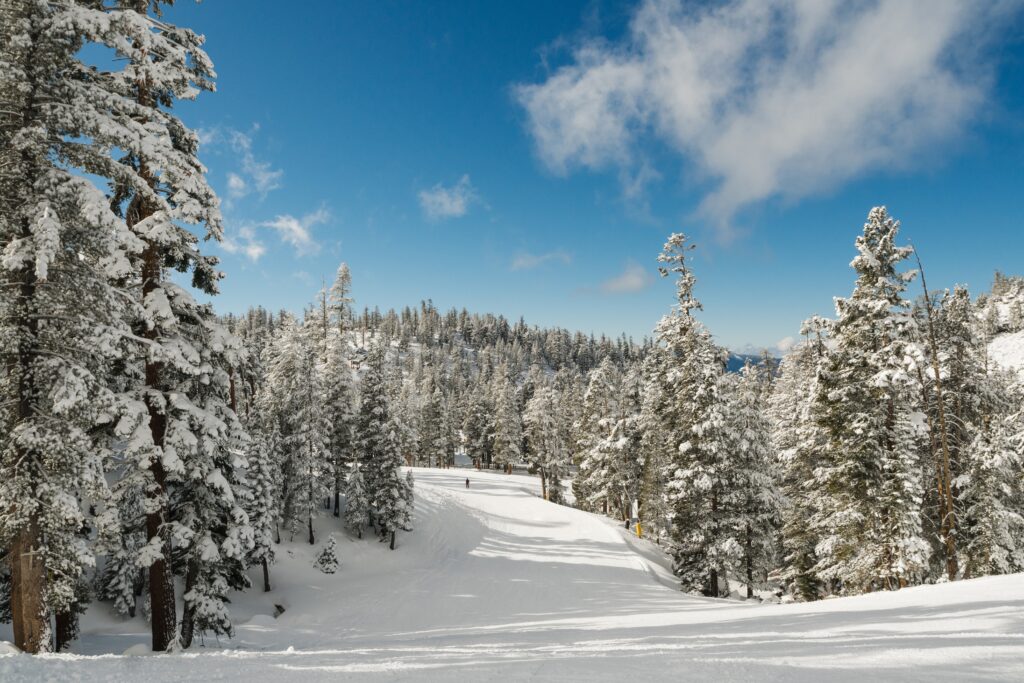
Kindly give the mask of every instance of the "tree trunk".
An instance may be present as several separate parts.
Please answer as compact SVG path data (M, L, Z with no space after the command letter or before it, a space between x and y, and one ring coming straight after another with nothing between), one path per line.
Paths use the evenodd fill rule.
M42 600L45 578L45 568L41 559L35 555L40 534L37 518L33 515L15 538L10 551L11 559L11 598L12 622L16 646L23 651L34 654L48 649L47 634L48 629L47 614Z
M313 517L311 513L308 517L308 541L310 545L315 545L315 540L313 526Z
M335 484L333 500L334 506L333 515L336 519L340 517L340 499L342 484L342 475L341 477L340 466L335 476Z
M78 632L78 614L75 610L74 605L66 611L57 613L55 619L55 651L60 652L69 648L71 643L76 639Z
M745 562L747 589L747 599L754 598L753 585L753 569L752 546L752 530L748 521L745 528Z
M194 634L194 626L195 610L194 603L186 601L183 610L183 614L181 626L181 644L182 648L186 649L190 647L192 643ZM198 573L198 566L195 560L189 560L186 572L185 587L186 596L194 588Z
M548 501L548 495L546 479L544 472L541 469L540 475L542 487L542 495L544 500Z
M270 581L269 568L269 564L266 557L264 557L261 562L262 566L264 585L264 592L269 592L272 590Z
M390 549L393 550L395 549L396 532L393 529L390 533Z

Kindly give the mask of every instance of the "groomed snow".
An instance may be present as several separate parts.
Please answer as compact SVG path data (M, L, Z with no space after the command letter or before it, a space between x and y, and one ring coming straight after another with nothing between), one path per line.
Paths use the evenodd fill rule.
M95 605L87 616L75 654L35 657L19 654L0 655L0 680L143 680L147 682L195 680L337 680L342 678L445 681L572 680L832 681L897 680L964 681L1024 679L1024 576L988 578L808 604L758 605L689 597L676 590L659 549L634 538L608 519L542 501L535 478L470 471L415 469L417 504L414 533L401 535L395 552L373 539L356 540L343 533L333 518L320 519L321 542L333 527L342 564L335 575L323 575L311 567L315 549L299 542L282 545L272 594L252 590L234 600L237 637L229 642L211 642L182 655L140 656L148 640L142 620L119 621ZM274 604L282 604L287 612L273 619Z

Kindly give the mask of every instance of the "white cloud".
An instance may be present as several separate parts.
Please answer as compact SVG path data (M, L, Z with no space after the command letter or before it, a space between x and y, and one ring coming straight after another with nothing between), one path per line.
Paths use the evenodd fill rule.
M242 177L235 173L229 172L227 176L227 182L229 194L232 198L240 198L245 196L249 191L248 185Z
M271 164L257 159L252 150L252 137L248 134L235 130L229 130L228 139L233 150L238 154L242 172L249 178L256 192L263 196L269 192L279 188L283 170L272 168ZM254 125L253 132L258 131L259 127Z
M605 281L601 285L601 291L607 294L632 293L640 291L648 287L653 281L653 276L649 271L635 261L629 260L622 273Z
M541 254L534 254L527 252L522 252L515 256L510 265L510 269L514 271L534 269L552 261L558 261L568 265L572 260L572 255L564 250L557 250Z
M467 213L471 204L478 199L478 195L470 180L469 175L463 175L455 185L447 187L439 183L428 190L423 190L418 193L420 205L426 217L431 220L462 217Z
M298 255L305 255L316 253L320 248L319 243L314 240L312 234L312 228L329 220L329 213L325 208L321 208L316 211L299 218L286 214L276 216L273 220L264 222L261 226L273 229L277 232L282 241L293 246Z
M243 226L237 230L238 236L237 240L226 231L221 243L221 247L226 251L233 254L240 253L244 255L255 263L266 253L266 246L256 238L254 230L249 226Z
M985 99L985 79L964 50L975 49L998 16L1019 6L1019 0L1002 3L889 0L851 4L836 0L743 0L697 5L679 0L644 0L634 15L627 37L617 44L591 39L577 45L571 63L553 72L543 83L517 86L516 95L528 113L528 127L543 163L556 172L616 166L626 171L626 191L635 193L647 174L643 142L667 145L715 182L700 211L726 229L738 209L773 196L797 199L833 187L876 168L909 165L914 154L959 132Z

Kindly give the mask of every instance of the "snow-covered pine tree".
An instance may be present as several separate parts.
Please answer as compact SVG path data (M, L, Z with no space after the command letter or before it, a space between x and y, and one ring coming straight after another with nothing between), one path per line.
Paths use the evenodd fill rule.
M131 302L123 287L130 259L142 247L85 174L102 175L118 167L109 156L110 148L135 149L135 144L120 145L127 136L142 141L137 125L126 118L81 60L81 47L90 40L112 42L108 34L99 35L96 27L107 19L102 10L87 3L56 3L28 0L0 3L0 249L4 295L0 300L0 338L5 370L0 386L0 543L11 560L11 604L15 644L24 651L37 652L50 649L49 614L56 614L57 649L62 649L73 629L83 571L94 562L92 550L83 542L84 498L100 506L105 497L104 461L109 453L103 426L126 410L106 386L113 367L124 364Z
M779 487L779 478L770 442L770 429L764 413L765 387L760 370L748 362L734 384L730 404L730 418L725 426L725 441L730 453L731 480L728 493L731 534L739 548L739 554L733 564L731 573L744 581L748 598L753 598L755 585L764 583L769 572L774 566L783 500Z
M604 455L600 458L604 465L603 490L598 494L610 502L609 513L615 513L617 518L624 520L631 518L633 502L639 500L643 471L641 451L642 430L640 417L641 405L641 379L639 373L632 368L623 374L619 390L620 395L615 402L615 412L608 421L610 429L607 435L598 445L598 451Z
M314 566L321 572L325 574L334 574L337 570L339 563L336 551L336 542L334 536L330 534L324 546L317 555L314 562Z
M418 444L419 449L417 461L427 467L442 467L447 461L448 440L445 431L445 413L444 398L436 370L431 369L425 373L425 379L420 388L420 395L422 399L420 415L418 422L420 429Z
M772 444L782 475L782 490L787 501L783 511L782 547L783 565L780 578L788 592L800 602L821 598L822 583L814 570L818 560L815 550L819 539L811 523L820 500L814 478L815 472L824 455L828 436L818 423L814 412L819 366L824 358L826 333L830 322L822 318L813 317L804 322L801 332L806 339L783 359L768 406L772 433Z
M481 467L489 468L492 461L492 424L490 416L494 413L489 405L484 385L478 381L475 386L471 386L465 398L466 404L465 413L462 425L465 447L469 456L480 463Z
M541 480L543 497L547 500L561 504L565 501L561 484L570 464L566 431L563 427L559 398L553 388L543 385L536 388L533 396L527 403L523 418L524 431L527 443L527 452L530 463L539 473Z
M362 538L363 528L369 521L370 502L368 497L362 472L362 467L360 461L353 461L350 466L345 493L345 525L356 531L358 538Z
M403 460L396 437L396 427L389 410L384 371L386 352L382 344L375 344L371 349L367 358L367 368L361 384L361 397L357 428L357 439L361 464L365 474L366 491L373 514L374 521L383 540L390 537L390 546L394 549L396 534L407 519L406 485L401 475Z
M642 467L639 500L641 534L658 542L666 538L671 527L671 511L667 496L667 481L671 473L670 464L674 457L675 448L672 443L672 430L668 418L666 383L664 374L667 370L666 350L656 348L651 350L643 362L642 375L644 381L639 424L641 439L639 447Z
M331 318L339 335L343 336L352 329L352 305L355 301L352 297L352 283L351 272L346 262L339 265L335 279L329 291L328 304Z
M222 233L218 199L205 180L205 169L197 159L198 137L170 112L175 100L193 100L202 90L213 90L213 67L202 49L203 37L159 18L164 0L131 0L85 12L80 5L75 15L91 40L112 48L124 68L85 80L105 90L100 102L116 117L118 137L110 147L124 153L122 157L89 169L91 173L108 178L112 188L111 203L143 246L126 279L141 296L141 312L132 323L136 336L145 339L138 357L142 376L127 396L146 412L141 418L121 419L119 434L127 441L125 476L146 492L147 540L138 561L148 568L154 651L176 647L174 592L171 567L172 539L178 530L170 506L174 486L187 474L189 465L178 454L179 447L187 454L191 428L200 429L195 414L202 411L182 389L201 371L203 338L188 336L194 327L182 322L195 309L189 292L164 277L167 269L191 274L192 287L206 294L215 294L220 276L216 259L200 253L194 228L217 240ZM99 120L81 136L116 129Z
M100 598L112 602L115 610L120 614L135 618L138 605L138 598L143 588L144 573L137 563L138 555L145 544L144 517L142 506L143 492L134 489L121 492L117 497L118 505L107 512L118 517L115 523L108 523L101 526L95 552L106 556L103 572L97 578L97 592Z
M279 472L275 455L279 448L279 434L274 420L266 420L258 407L250 422L258 426L251 433L251 443L248 456L248 483L250 487L250 505L248 513L253 531L253 547L249 555L249 565L260 564L263 574L264 592L269 592L271 588L269 567L274 561L274 539L280 512L280 503L278 496Z
M1024 440L1020 407L1024 402L1019 381L994 368L987 361L986 373L979 393L981 418L975 429L973 442L961 451L960 473L954 481L962 523L958 527L963 538L959 541L960 563L964 578L1024 571L1024 513L1020 504L1024 499L1024 457L1021 453Z
M331 334L328 345L328 357L322 368L324 392L324 418L328 426L326 437L326 445L330 458L333 477L334 517L340 516L340 497L344 484L344 477L355 452L355 425L357 396L353 374L348 355L348 343L346 337L339 333Z
M316 335L289 317L282 323L268 351L268 377L260 400L264 402L262 410L275 421L280 437L278 459L281 471L281 521L294 535L303 524L307 527L309 544L315 544L313 520L324 499L330 494L333 478L327 444L329 428L324 411L322 379L317 358Z
M665 367L660 371L665 397L662 407L670 441L674 446L668 466L667 493L672 512L671 539L675 573L680 579L683 590L714 596L721 594L723 511L727 482L722 466L727 454L720 430L725 417L719 393L719 381L724 369L723 354L713 343L709 333L692 315L702 307L692 294L696 279L687 264L687 253L694 248L681 233L670 236L659 258L661 276L676 275L677 301L670 314L663 317L656 328L658 338L665 346Z
M827 431L829 458L816 468L817 512L812 523L820 538L816 550L819 559L815 571L846 594L881 588L895 589L921 580L927 565L929 548L921 530L922 472L911 415L914 406L905 359L912 353L913 322L903 293L914 274L896 270L912 251L895 245L899 225L881 206L871 210L862 235L857 240L858 255L851 264L858 276L852 297L836 300L837 318L831 329L831 342L818 381L815 409L822 428Z
M621 374L610 358L606 358L589 374L580 417L576 427L577 432L576 443L579 456L579 471L572 484L577 504L582 509L607 514L611 512L608 497L608 478L611 464L606 461L611 456L606 447L614 425L619 417L619 402L622 397L622 379Z
M219 323L208 305L195 307L191 320L179 313L180 320L194 327L189 336L200 341L201 362L199 371L189 383L182 385L182 393L193 396L191 421L179 425L189 430L196 440L186 439L176 449L185 464L184 475L172 498L172 511L177 524L178 544L175 561L185 566L183 606L180 635L182 647L189 647L196 632L230 636L232 632L227 592L248 587L247 562L254 545L254 533L247 511L251 505L249 489L244 485L244 472L248 465L246 454L251 442L234 410L231 379L234 370L241 364L244 351L240 340ZM168 435L168 442L175 442L176 436Z
M492 449L492 459L494 463L506 469L522 461L522 425L516 397L516 390L506 364L502 364L494 376L492 387L492 393L495 407Z

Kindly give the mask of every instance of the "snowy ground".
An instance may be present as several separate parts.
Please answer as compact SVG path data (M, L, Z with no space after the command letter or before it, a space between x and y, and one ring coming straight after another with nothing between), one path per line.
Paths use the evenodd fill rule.
M809 680L1024 680L1024 576L999 577L802 605L755 605L690 597L677 592L659 550L632 537L610 520L541 501L534 478L470 471L471 489L463 487L467 470L417 470L416 532L402 535L394 553L373 539L358 541L337 530L342 567L333 577L311 568L312 549L300 542L284 546L285 557L275 567L273 593L247 592L234 602L238 637L229 642L211 642L184 655L132 656L106 654L142 650L148 641L142 621L122 622L96 608L90 610L76 654L35 657L20 654L0 656L0 680L144 680L148 682L191 680L334 680L347 677L433 681L524 680ZM275 602L287 608L277 620L271 616ZM330 517L319 524L323 534L336 521Z

